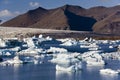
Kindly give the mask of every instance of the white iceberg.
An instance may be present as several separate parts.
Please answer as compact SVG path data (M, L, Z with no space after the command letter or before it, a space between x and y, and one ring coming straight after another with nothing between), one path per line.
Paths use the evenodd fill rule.
M116 60L120 60L120 52L112 52L108 53L102 53L101 56L105 59L111 59Z
M10 52L6 52L5 56L6 55L7 56L11 56L11 53Z
M0 40L0 47L6 47L7 46L5 40L1 39Z
M41 48L37 49L39 48L29 48L25 50L23 50L17 53L17 55L38 55L40 53L44 53L44 50Z
M16 56L12 59L11 59L4 61L0 63L1 65L5 65L18 64L22 64L23 62L24 61L20 60L18 56Z
M80 48L99 48L99 46L95 43L88 43L86 44L82 44L81 43Z
M41 34L37 37L39 38L43 38L43 35Z
M95 66L93 65L98 66L106 64L105 63L103 60L99 61L95 61L97 60L93 61L86 61L87 65L92 65Z
M74 39L65 39L67 40L63 42L64 43L59 45L63 46L75 46L79 45L79 42Z
M64 67L59 65L56 65L56 70L59 71L65 71L74 72L82 69L81 63L77 63L74 65L72 65L68 67Z
M59 66L60 65L56 65L56 70L59 71L70 71L70 72L74 71L74 66L67 67L67 68Z
M71 54L60 54L62 53L54 55L53 59L49 61L53 62L51 63L64 64L69 64L67 65L71 64L74 64L78 62L81 62L76 58L74 58L76 57ZM74 54L74 53L73 52L73 54Z
M27 46L30 47L35 47L35 44L32 38L26 38L25 41L27 42Z
M62 48L50 47L51 48L47 50L48 54L49 52L58 53L67 53L68 52L67 49Z
M118 70L106 69L101 69L100 72L102 74L114 74L112 75L120 73Z
M97 52L95 51L91 51L89 52L85 52L82 56L82 60L85 61L86 61L87 65L104 65L105 63L103 59L102 60L102 56Z

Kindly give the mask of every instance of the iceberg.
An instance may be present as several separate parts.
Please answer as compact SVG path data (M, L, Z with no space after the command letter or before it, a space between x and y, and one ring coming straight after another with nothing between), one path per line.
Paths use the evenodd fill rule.
M112 52L108 53L102 53L101 56L105 59L111 59L116 60L120 60L120 52Z
M101 69L100 72L102 74L111 74L112 75L120 73L119 70L106 69Z
M90 52L85 52L82 56L82 60L85 61L86 61L87 65L104 65L105 64L104 60L103 60L101 55L98 53L94 51L88 51Z
M97 66L104 65L106 63L102 60L100 61L86 61L87 65L92 65L95 66L93 65Z
M44 53L46 53L46 50L45 50L41 48L29 48L24 50L23 50L19 52L17 52L17 55L36 55Z
M7 52L6 53L5 55L7 56L11 56L11 53Z
M32 38L26 38L26 40L25 40L27 43L28 47L35 47L35 44Z
M4 49L0 50L0 55L5 56L12 56L16 54L16 52L10 49Z
M59 65L56 65L56 70L59 71L63 71L74 72L78 71L82 69L81 63L77 63L74 65L72 65L68 67L64 67Z
M0 47L6 47L7 46L5 40L1 39L0 40Z
M70 71L70 72L74 71L74 66L71 66L67 68L57 65L56 66L56 70L59 71Z
M61 44L59 45L64 46L75 46L79 45L79 42L74 39L67 39Z
M76 57L71 54L67 54L61 53L60 54L56 54L53 58L54 59L50 60L52 63L63 64L69 64L67 65L71 64L74 64L78 62L80 62L80 60L76 58L74 58ZM74 53L73 52L73 54L74 54Z
M12 59L11 59L4 61L0 63L2 65L7 65L18 64L22 64L23 62L24 61L20 60L18 56L16 56Z
M47 53L51 53L49 52L56 53L67 53L68 52L67 49L62 48L50 47L51 48L47 50Z

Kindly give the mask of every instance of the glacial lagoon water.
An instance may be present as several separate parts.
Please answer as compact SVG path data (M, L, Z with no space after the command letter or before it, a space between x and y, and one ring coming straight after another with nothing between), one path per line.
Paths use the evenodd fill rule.
M4 59L9 57L8 61L11 61L9 62L5 62L8 60L3 61L3 64L1 61L0 70L0 80L120 80L120 74L101 74L99 71L99 70L109 68L115 70L119 69L120 71L120 56L119 52L115 53L110 53L110 55L108 55L107 52L114 52L117 50L116 45L120 46L120 41L96 41L96 40L90 43L85 41L78 41L70 39L60 40L55 40L48 37L46 38L44 38L40 36L40 38L28 38L22 43L18 43L20 44L16 46L18 47L9 43L12 43L8 41L6 46L5 42L1 40L2 46L5 48L1 50L0 54ZM75 64L71 64L74 66L74 70L73 72L65 70L69 68L65 68L60 71L57 70L56 65L57 63L57 66L59 61L60 63L62 59L63 63L64 67L66 64L66 63L73 63ZM102 65L90 66L86 64L88 64L86 60L85 62L86 59L94 63L94 60ZM78 70L77 71L76 66L75 62L76 64L79 59L79 63L80 62L82 62L82 70ZM105 60L106 65L100 63L104 60L101 60L109 57L111 59ZM53 62L48 62L51 61L54 59L57 60L56 58L59 58L56 64ZM21 60L24 62L28 60L28 63L29 64L21 64ZM9 47L9 45L12 45L13 47L14 48ZM106 54L100 55L100 54L105 52ZM71 53L75 53L75 55L70 55ZM81 61L81 54L83 58L82 61ZM18 54L19 56L20 59L18 59ZM15 55L14 53L10 51L14 51ZM33 60L30 63L29 61ZM37 65L36 62L39 62ZM91 52L87 52L90 51L91 49ZM16 42L15 42L15 43L19 44ZM99 50L100 52L100 53L98 52ZM86 51L87 53L87 54L85 53ZM63 52L64 54L64 55L62 54ZM115 58L115 60L112 59ZM66 62L65 65L64 62L65 62ZM27 44L27 49L26 47ZM7 48L8 46L8 50ZM24 48L25 46L25 50ZM29 53L29 57L28 55ZM34 57L33 55L34 53Z
M102 66L87 66L84 62L83 65L82 64L83 68L81 71L73 72L60 71L56 71L55 68L56 65L52 63L49 62L41 64L22 64L16 65L18 64L6 66L0 66L0 80L120 80L120 75L118 74L113 75L111 74L100 74L99 70L104 68L119 69L120 69L120 61L116 60L108 60L110 61L105 61L109 63L108 65Z

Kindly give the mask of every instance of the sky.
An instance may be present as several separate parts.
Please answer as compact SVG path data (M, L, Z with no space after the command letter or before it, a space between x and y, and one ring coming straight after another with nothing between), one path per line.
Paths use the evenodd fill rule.
M75 5L81 6L81 7L85 8L89 8L97 6L101 6L110 7L118 5L120 5L120 0L0 0L0 20L4 21L3 22L15 17L28 11L29 10L36 9L34 8L42 7L48 9L50 9L62 6L66 4Z

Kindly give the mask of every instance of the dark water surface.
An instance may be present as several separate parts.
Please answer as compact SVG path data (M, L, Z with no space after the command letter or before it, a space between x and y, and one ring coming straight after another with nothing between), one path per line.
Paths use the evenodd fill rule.
M120 61L116 61L112 60L113 61L108 61L106 62L110 63L105 66L88 66L83 63L83 70L75 72L70 72L60 71L56 71L55 68L56 65L51 63L35 64L37 65L33 64L26 64L16 65L4 66L0 66L0 80L120 80L120 75L118 74L114 75L100 74L99 71L100 69L107 68L116 69L120 69Z

